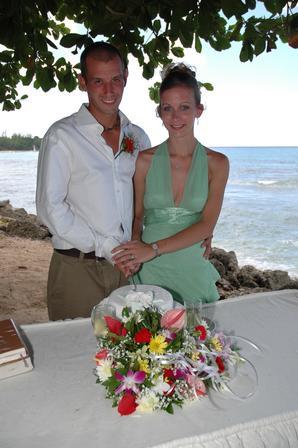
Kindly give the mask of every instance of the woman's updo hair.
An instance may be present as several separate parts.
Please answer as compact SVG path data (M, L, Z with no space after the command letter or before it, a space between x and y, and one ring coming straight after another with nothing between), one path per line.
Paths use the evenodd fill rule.
M163 70L161 74L162 80L159 91L160 97L163 92L174 87L181 86L187 87L193 90L196 104L197 106L201 104L201 99L200 84L196 78L196 73L193 68L188 66L183 63L171 63ZM160 116L160 104L157 111Z

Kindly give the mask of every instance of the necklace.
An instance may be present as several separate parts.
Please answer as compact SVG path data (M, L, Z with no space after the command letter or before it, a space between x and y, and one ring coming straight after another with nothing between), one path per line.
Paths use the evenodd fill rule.
M111 131L120 127L120 118L118 114L114 124L110 127L105 127L104 125L104 131Z

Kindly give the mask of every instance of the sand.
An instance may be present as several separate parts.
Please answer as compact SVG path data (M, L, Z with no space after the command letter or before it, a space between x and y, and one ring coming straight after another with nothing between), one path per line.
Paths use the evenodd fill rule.
M7 236L4 232L0 232L0 319L13 318L17 324L26 324L38 322L45 322L49 320L46 303L46 289L48 269L52 252L52 247L49 240L33 240Z

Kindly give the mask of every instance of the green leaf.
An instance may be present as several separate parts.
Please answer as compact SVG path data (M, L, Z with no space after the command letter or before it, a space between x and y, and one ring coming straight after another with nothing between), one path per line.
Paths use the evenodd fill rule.
M195 48L197 52L201 53L202 49L202 44L199 36L196 33L195 38Z
M213 91L214 89L213 85L212 84L207 82L208 83L201 83L203 82L200 83L201 87L205 88L207 91Z
M249 60L251 61L253 58L253 49L251 44L247 42L243 42L243 45L240 54L240 60L241 62L245 62Z
M3 108L2 106L3 111L10 111L14 110L14 105L11 101L7 100L6 99L3 103Z
M63 66L67 65L66 64L66 62L65 58L62 57L60 58L55 62L55 66L57 69L62 67Z
M36 80L38 81L40 86L44 92L48 92L51 88L56 86L56 83L54 79L54 72L52 68L50 67L44 67L38 66L36 72Z
M158 33L161 28L161 21L158 19L154 21L152 25L153 30L157 33Z
M166 412L168 412L170 414L174 414L174 411L172 403L171 403L165 408Z
M264 4L267 10L273 14L280 14L282 11L283 7L284 7L286 2L282 1L274 0L264 0Z
M231 18L233 16L238 17L246 13L248 9L242 2L241 0L223 0L221 1L222 5L222 8L224 13L227 18Z
M69 33L61 38L60 43L63 47L70 48L75 45L76 45L81 42L82 36L82 35L75 33Z
M57 50L58 48L50 39L46 38L46 40L48 44L48 45Z
M13 56L13 52L11 51L2 51L0 54L0 61L3 62L7 63L11 62Z
M255 9L256 5L256 0L245 0L245 3L249 9Z
M156 103L157 104L159 104L160 98L159 99L159 94L160 82L156 82L154 85L154 86L149 87L149 95L150 99Z
M172 52L174 56L181 58L184 57L184 52L183 48L179 47L172 47L171 49L171 53Z
M149 79L153 77L154 73L154 68L153 64L149 62L150 63L145 63L143 67L143 75L145 79Z
M256 39L254 44L255 48L255 55L257 56L265 51L266 45L266 38L261 36L260 37Z

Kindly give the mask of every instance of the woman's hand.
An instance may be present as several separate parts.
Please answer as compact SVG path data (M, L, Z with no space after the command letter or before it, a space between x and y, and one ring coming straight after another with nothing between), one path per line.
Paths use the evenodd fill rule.
M211 236L203 240L202 244L201 242L201 247L204 248L205 248L203 255L203 256L205 259L209 259L209 257L211 254L212 250L212 246L211 246L213 235L211 235Z
M117 266L123 271L124 268L134 269L134 265L148 261L152 259L156 256L154 249L150 245L136 240L121 244L112 250L112 254L116 254L111 258Z

